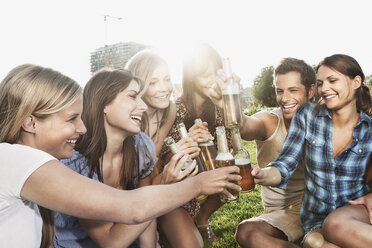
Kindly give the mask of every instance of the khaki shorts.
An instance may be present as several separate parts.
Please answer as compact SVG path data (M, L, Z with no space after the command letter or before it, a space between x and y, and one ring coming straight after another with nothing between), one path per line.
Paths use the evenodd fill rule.
M275 227L280 230L288 237L288 241L293 242L300 238L304 235L304 231L301 223L300 216L301 200L299 200L294 202L288 206L284 207L275 207L265 208L265 209L263 214L246 221L263 221Z

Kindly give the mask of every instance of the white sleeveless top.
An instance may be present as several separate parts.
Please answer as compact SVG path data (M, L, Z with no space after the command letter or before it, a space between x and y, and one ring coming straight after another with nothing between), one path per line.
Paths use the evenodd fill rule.
M300 163L296 170L290 179L289 178L288 184L286 189L280 189L276 187L261 186L261 195L264 207L284 207L289 205L295 201L301 200L304 189L304 171L303 167ZM275 131L272 136L267 139L263 141L256 140L257 150L257 158L258 164L260 168L265 168L270 162L274 161L279 154L282 148L287 134L287 130L286 130L282 112L281 108L276 108L270 112L278 117L279 121L278 125Z

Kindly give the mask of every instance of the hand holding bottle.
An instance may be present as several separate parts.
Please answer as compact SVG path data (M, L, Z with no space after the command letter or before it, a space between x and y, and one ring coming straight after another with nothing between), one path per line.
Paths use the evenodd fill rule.
M198 143L196 142L191 138L182 138L181 140L176 143L179 149L180 150L187 154L193 159L197 157L199 155L200 149L198 146Z
M207 122L204 122L200 123L196 123L189 129L188 134L194 141L199 143L203 142L207 142L214 139L214 138L210 133L208 129L208 124Z
M269 167L263 168L263 169L256 166L252 165L252 171L251 173L254 178L254 182L261 185L268 186L274 186L278 185L281 181L281 174L279 170L275 167Z
M164 167L162 174L161 180L161 184L168 184L177 182L182 180L185 178L196 175L198 171L198 169L195 161L192 162L190 166L189 166L184 170L182 170L182 167L186 162L189 158L189 156L183 152L179 152L174 155L173 155L171 159Z
M240 186L236 185L237 181L241 180L241 176L239 174L239 168L236 166L227 166L229 167L219 168L214 170L203 172L199 174L195 177L198 181L201 190L200 194L213 195L211 194L221 193L225 195L229 198L231 198L234 196L228 191L239 191L241 190Z
M216 106L222 109L223 108L222 93L226 86L226 82L227 78L225 73L223 69L219 69L216 74L213 85L212 86L208 91L209 97ZM236 74L232 73L233 80L239 84L240 84L240 79Z

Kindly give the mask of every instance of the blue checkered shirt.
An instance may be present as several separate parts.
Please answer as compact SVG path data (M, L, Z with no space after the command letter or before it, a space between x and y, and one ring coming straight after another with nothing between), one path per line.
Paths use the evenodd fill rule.
M364 176L367 164L372 155L372 118L363 112L360 112L360 119L353 131L353 141L334 161L333 154L332 141L333 123L332 119L327 109L324 105L318 106L308 103L298 109L292 120L284 145L281 152L275 161L268 165L279 169L282 177L282 182L276 187L284 188L299 162L303 164L305 168L305 190L300 214L303 226L306 231L322 227L323 222L327 215L337 208L346 205L349 200L355 199L368 193L368 189Z

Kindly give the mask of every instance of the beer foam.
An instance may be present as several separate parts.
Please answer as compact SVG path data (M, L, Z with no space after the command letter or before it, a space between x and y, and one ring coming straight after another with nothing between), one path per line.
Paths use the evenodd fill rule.
M245 165L250 164L250 160L246 158L237 158L239 159L235 159L235 165Z
M231 153L218 153L215 160L233 160L234 158Z

